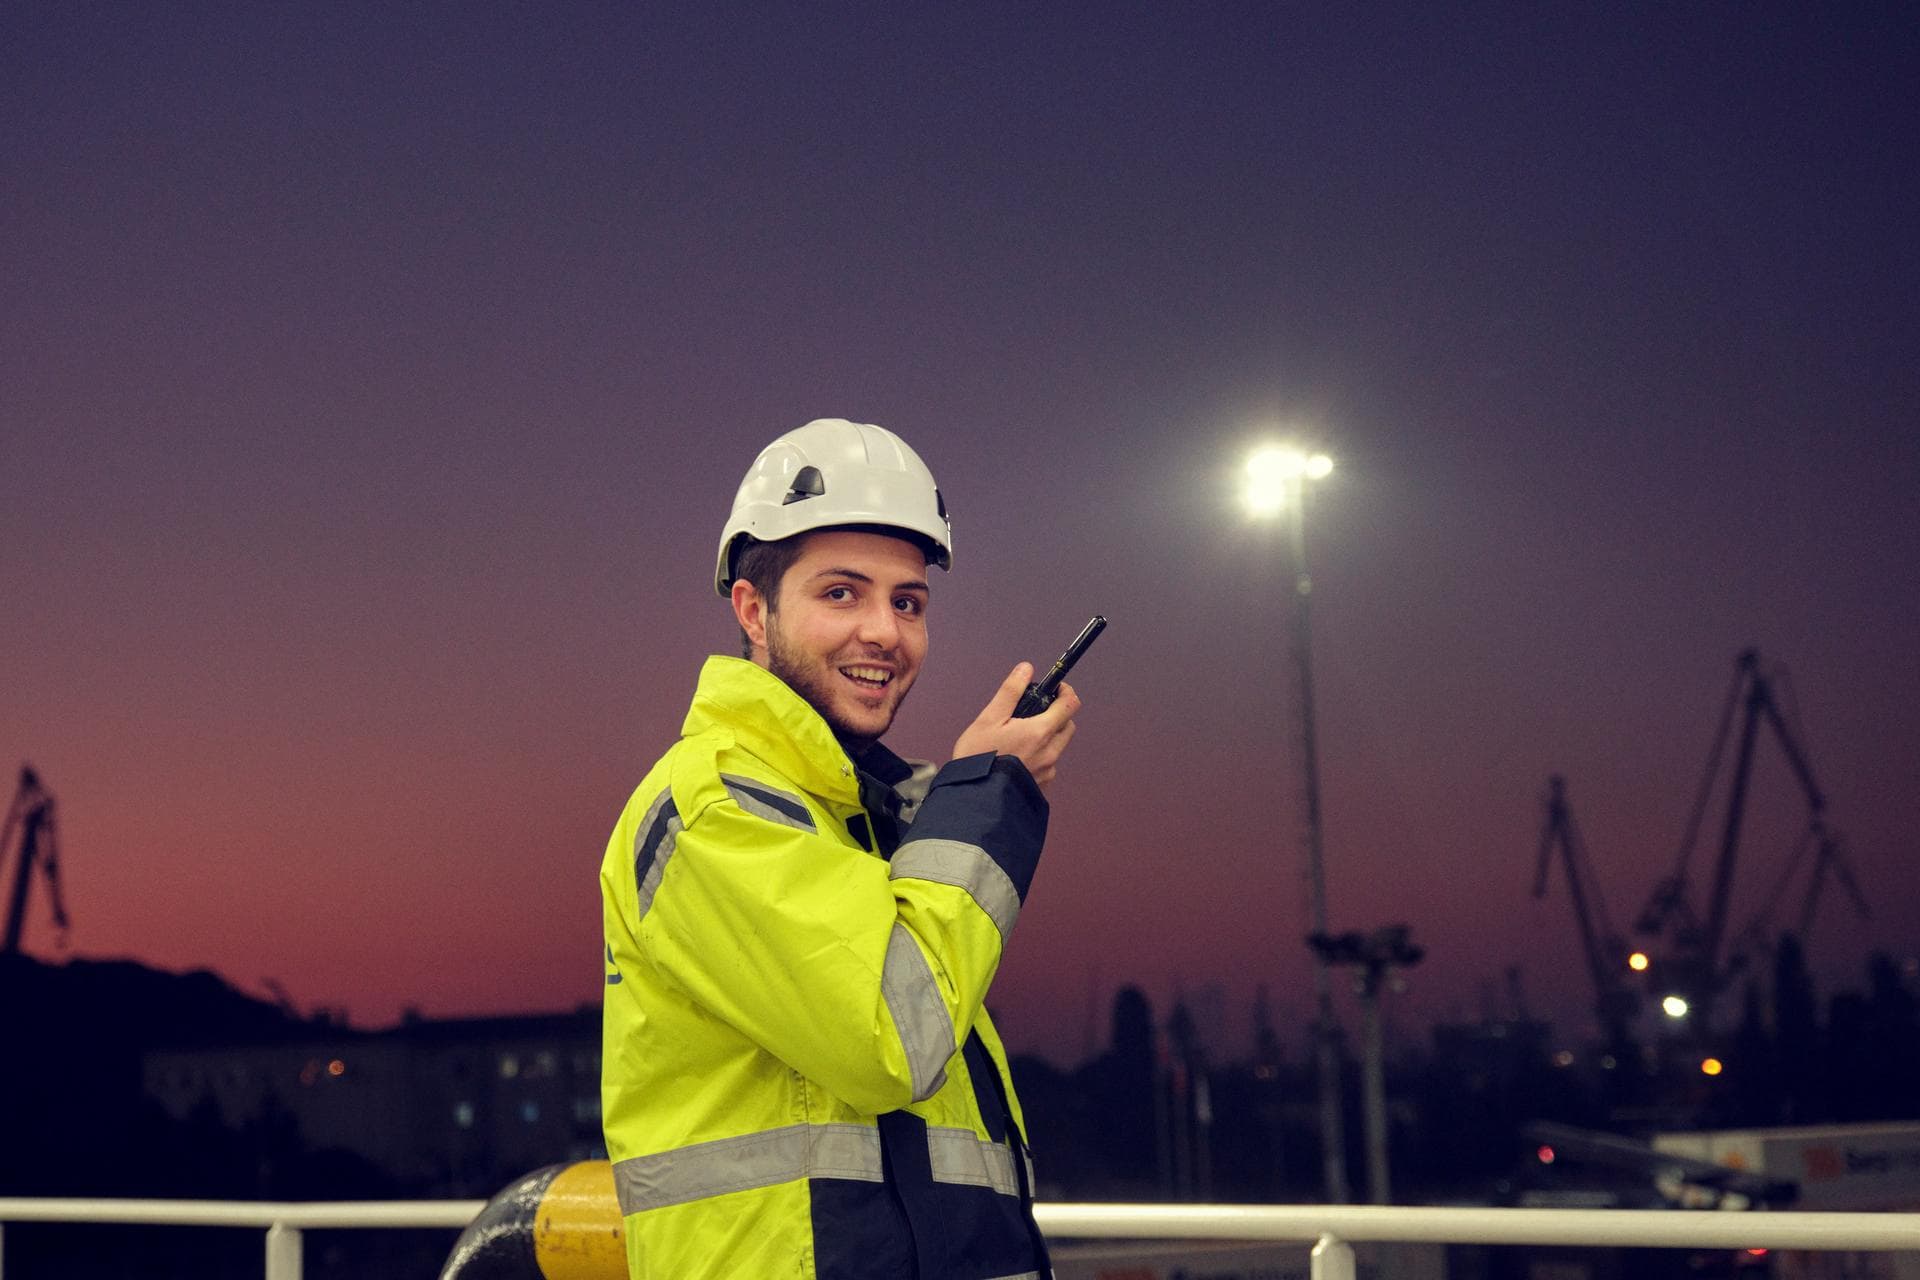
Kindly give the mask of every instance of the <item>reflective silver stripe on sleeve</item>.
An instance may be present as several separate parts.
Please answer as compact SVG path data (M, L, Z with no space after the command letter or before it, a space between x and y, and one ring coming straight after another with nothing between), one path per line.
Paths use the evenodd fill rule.
M799 1125L696 1144L652 1155L625 1159L612 1165L621 1214L625 1215L814 1176L880 1183L883 1179L882 1149L878 1128L857 1124Z
M882 993L898 1031L909 1062L913 1101L921 1101L935 1094L945 1082L945 1065L957 1049L951 1018L940 994L935 977L919 947L903 925L893 925L881 979Z
M720 778L729 795L742 810L759 818L812 833L816 831L816 826L804 801L799 797L758 780L735 775L721 774Z
M635 839L635 861L637 871L644 862L644 872L637 881L637 907L636 924L646 916L660 885L664 870L677 845L677 837L684 825L677 811L671 813L663 827L659 822L661 810L672 805L671 789L664 791L649 809L638 826ZM646 846L651 834L655 843L650 849Z
M903 825L911 823L930 790L932 780L940 768L936 763L923 761L909 761L913 773L905 780L896 784L893 789L902 802L898 816Z
M920 879L963 888L994 922L1004 940L1009 936L1020 909L1020 899L1014 884L996 862L979 846L953 840L925 839L905 842L890 861L890 877Z
M1006 1145L980 1139L969 1129L928 1126L928 1143L932 1180L936 1182L986 1187L1002 1195L1018 1196L1018 1188L1011 1150Z

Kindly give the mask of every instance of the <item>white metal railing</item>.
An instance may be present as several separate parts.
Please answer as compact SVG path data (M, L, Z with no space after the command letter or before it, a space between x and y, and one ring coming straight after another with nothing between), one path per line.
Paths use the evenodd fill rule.
M1312 1280L1353 1280L1352 1242L1411 1242L1508 1245L1543 1244L1600 1247L1753 1248L1829 1251L1920 1251L1920 1214L1442 1207L1089 1204L1037 1204L1037 1222L1051 1238L1228 1240L1313 1243ZM266 1230L265 1280L301 1280L301 1231L336 1228L462 1228L485 1206L483 1201L329 1202L320 1203L0 1198L0 1223L29 1221L250 1227Z
M302 1230L336 1228L463 1228L481 1211L486 1201L315 1202L311 1203L231 1201L0 1198L0 1230L7 1221L235 1227L265 1229L265 1280L302 1280ZM4 1252L0 1250L0 1277L4 1277Z
M1313 1242L1311 1280L1354 1280L1353 1242L1410 1242L1513 1245L1542 1244L1605 1247L1754 1248L1841 1251L1920 1251L1920 1214L1448 1207L1068 1204L1036 1204L1037 1221L1050 1237L1138 1238Z

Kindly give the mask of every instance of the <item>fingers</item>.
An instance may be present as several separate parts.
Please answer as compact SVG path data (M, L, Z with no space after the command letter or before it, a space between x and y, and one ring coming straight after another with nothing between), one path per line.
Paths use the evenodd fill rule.
M1022 761L1037 784L1044 789L1057 777L1059 763L1078 725L1069 720L1041 746L1024 757Z
M1012 714L1031 677L1033 668L1028 662L1017 663L987 704L955 744L953 758L959 758L986 750L1000 750L1005 728L1012 723Z
M1041 732L1041 740L1023 755L1023 760L1038 785L1044 788L1054 780L1060 760L1078 727L1074 718L1081 706L1080 700L1069 685L1063 683L1053 704L1029 722Z
M1001 723L1011 718L1013 711L1031 680L1034 669L1030 663L1022 661L1016 664L985 708L978 720L982 722Z
M953 759L988 751L1020 759L1036 782L1044 788L1055 776L1057 763L1076 730L1074 719L1083 704L1071 685L1062 682L1050 707L1034 716L1016 720L1011 715L1031 681L1034 669L1030 663L1017 663L982 712L954 744Z
M1057 732L1060 726L1071 722L1081 709L1082 703L1072 686L1063 682L1057 689L1053 700L1046 709L1035 714L1031 719L1045 733Z
M1063 719L1070 722L1081 708L1081 700L1070 684L1062 682L1058 688L1054 703L1048 708L1049 713L1060 711Z

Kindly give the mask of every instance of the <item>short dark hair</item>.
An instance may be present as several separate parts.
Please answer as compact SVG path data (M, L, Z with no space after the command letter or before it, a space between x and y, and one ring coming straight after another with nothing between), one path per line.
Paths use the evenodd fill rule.
M769 614L777 609L779 586L786 573L800 556L804 538L795 536L775 541L763 541L747 535L741 537L733 554L733 580L749 582L763 599ZM751 659L753 652L752 641L741 627L742 656Z

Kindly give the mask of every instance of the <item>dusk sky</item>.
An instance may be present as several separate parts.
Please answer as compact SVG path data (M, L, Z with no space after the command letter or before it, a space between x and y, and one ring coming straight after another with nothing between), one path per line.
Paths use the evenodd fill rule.
M1406 921L1428 953L1392 1006L1399 1035L1481 1010L1515 964L1531 1007L1579 1035L1590 998L1563 880L1529 897L1548 775L1563 773L1616 924L1624 928L1672 864L1740 650L1788 672L1799 727L1873 915L1828 892L1808 944L1824 994L1859 983L1867 953L1920 954L1920 518L1920 146L1920 11L1906 4L713 6L19 3L0 12L0 601L0 763L31 762L58 797L70 937L60 951L36 885L27 950L218 970L244 989L347 1010L353 1021L573 1008L600 995L598 862L622 802L677 729L702 657L736 644L710 575L727 503L760 446L814 416L847 416L901 432L935 470L954 516L955 568L935 578L929 665L889 744L939 758L1016 659L1046 663L1096 610L1112 624L1075 676L1087 706L1057 783L1048 848L991 1000L1010 1046L1076 1062L1122 982L1142 985L1162 1017L1181 990L1240 1048L1256 984L1268 984L1287 1051L1302 1054L1311 997L1284 546L1236 508L1233 475L1253 444L1289 429L1338 461L1308 510L1330 919L1336 930ZM1759 913L1805 818L1790 772L1764 742L1735 893L1735 928ZM1704 891L1720 811L1693 868ZM1803 882L1773 912L1796 920Z

